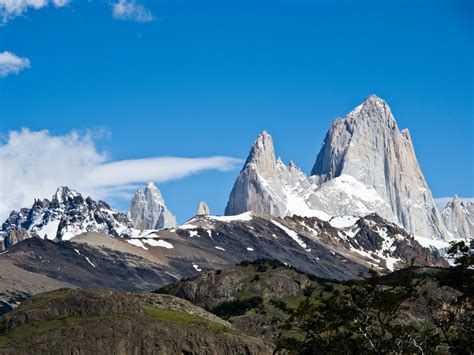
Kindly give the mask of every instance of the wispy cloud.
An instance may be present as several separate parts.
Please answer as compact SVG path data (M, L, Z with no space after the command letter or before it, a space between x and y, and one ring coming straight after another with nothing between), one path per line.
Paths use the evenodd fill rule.
M45 7L51 4L57 7L62 7L66 6L69 2L69 0L0 0L0 16L4 24L11 19L22 15L30 9L40 9Z
M30 68L31 66L30 60L28 58L20 57L8 51L0 52L0 77L5 77L11 74L17 74L21 71L27 68Z
M134 0L120 0L112 5L114 18L121 20L130 21L141 22L141 23L153 21L154 18L150 10L144 7L142 4L138 3Z
M197 158L160 157L133 160L111 161L106 153L98 151L91 134L79 134L75 132L58 136L51 135L47 130L33 131L25 130L10 132L3 143L0 143L0 221L4 220L13 209L30 206L35 198L50 197L59 186L65 185L98 199L119 199L128 198L137 185L148 181L161 182L178 179L207 170L225 171L237 168L242 162L238 159L222 156Z

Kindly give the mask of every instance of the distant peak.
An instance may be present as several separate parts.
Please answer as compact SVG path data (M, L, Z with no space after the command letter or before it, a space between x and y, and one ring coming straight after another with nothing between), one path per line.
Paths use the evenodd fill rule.
M385 100L381 98L374 94L372 94L368 96L364 101L365 102L381 102L385 103Z
M79 195L79 193L74 190L73 190L66 186L62 186L58 187L54 195L53 196L53 201L56 200L57 202L61 202L68 198L69 197L75 197Z
M254 164L260 167L265 170L269 169L271 166L276 164L274 149L272 138L265 130L257 137L251 149L248 157L244 166L244 168L250 164Z
M148 182L146 186L148 187L146 188L153 189L157 189L156 185L152 182L150 182L152 181Z
M202 201L201 200L196 211L196 215L210 215L210 210L206 202Z

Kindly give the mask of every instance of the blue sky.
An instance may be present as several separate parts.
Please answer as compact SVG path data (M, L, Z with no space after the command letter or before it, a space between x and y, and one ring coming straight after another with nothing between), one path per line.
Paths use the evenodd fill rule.
M344 115L372 92L387 100L401 128L409 127L422 169L435 197L458 196L474 197L473 56L473 4L469 1L143 1L134 3L147 9L154 20L142 22L113 18L111 1L72 1L65 6L30 9L0 26L0 49L28 59L31 67L0 79L0 131L6 141L8 132L27 128L32 131L47 129L51 136L67 136L72 130L91 135L98 152L107 152L107 160L141 159L160 156L197 157L224 156L245 159L256 136L265 128L273 137L277 153L285 161L292 159L309 174L326 132L334 118ZM182 222L193 214L200 199L208 202L213 213L222 214L239 167L226 171L211 170L179 179L158 183L171 209ZM111 200L117 208L126 209L125 197Z

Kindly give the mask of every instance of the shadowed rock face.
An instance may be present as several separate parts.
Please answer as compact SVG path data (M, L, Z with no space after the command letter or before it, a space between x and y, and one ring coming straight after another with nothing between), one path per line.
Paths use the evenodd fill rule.
M194 354L201 353L204 348L208 354L272 354L272 348L261 340L240 334L227 322L184 300L172 296L146 293L140 294L133 294L101 289L86 289L80 290L63 289L36 296L26 301L15 310L0 319L0 353L5 354L34 353L39 354L59 353L64 354L89 354L93 353L110 354Z
M176 219L167 208L164 200L159 189L150 181L147 185L138 189L132 201L128 211L128 216L135 228L143 230L150 229L157 229L172 228L176 226Z
M410 232L423 237L438 239L446 238L447 234L429 188L422 173L416 158L411 138L408 130L400 131L389 107L386 102L374 95L370 95L364 102L343 118L335 120L327 134L322 148L317 157L312 173L319 183L324 183L344 174L352 176L368 187L374 188L378 193L390 206L396 221Z
M474 235L474 202L461 202L457 196L455 196L452 201L448 203L441 213L444 223L449 233L455 238L472 238Z

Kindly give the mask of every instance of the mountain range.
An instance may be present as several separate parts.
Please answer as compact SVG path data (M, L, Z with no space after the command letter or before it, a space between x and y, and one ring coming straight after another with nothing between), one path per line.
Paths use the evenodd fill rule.
M181 226L177 224L160 191L152 182L138 189L126 214L113 210L106 202L93 200L67 187L60 187L51 199L36 200L31 207L13 211L0 229L0 261L4 275L0 287L3 291L0 300L8 307L13 307L21 297L59 287L109 287L125 290L150 290L205 271L226 268L245 260L274 259L310 274L331 279L343 280L355 278L372 268L385 272L401 268L413 262L419 266L448 266L436 246L447 246L449 240L472 237L474 230L474 204L460 202L456 196L440 213L435 205L432 195L416 158L412 140L408 130L399 130L387 102L372 95L343 118L337 118L329 129L309 177L293 163L285 164L276 155L272 138L265 130L256 139L231 191L224 216L213 216L205 202L201 201L197 207L196 216ZM18 282L16 275L22 275L23 282Z

